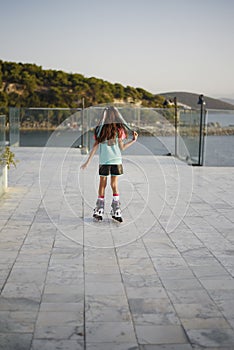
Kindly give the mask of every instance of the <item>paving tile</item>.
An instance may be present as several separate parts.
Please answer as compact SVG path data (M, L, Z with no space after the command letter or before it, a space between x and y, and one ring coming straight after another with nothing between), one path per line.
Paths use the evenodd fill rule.
M207 329L218 328L216 329L230 328L230 324L227 320L222 317L202 317L196 316L198 317L190 318L180 318L181 323L182 323L184 328L187 329Z
M222 318L222 315L218 307L214 303L192 304L175 304L174 302L174 306L178 314L181 318L195 318L197 317L202 319L213 318Z
M201 304L208 303L206 304L212 303L212 299L206 290L202 289L194 289L190 290L176 289L178 290L173 290L167 291L171 301L175 304L186 304L188 308L190 306L187 304Z
M70 303L64 302L65 303L59 302L42 302L40 305L40 312L58 312L69 312L74 311L79 312L83 312L84 306L84 302L81 298L81 301L76 303L68 302Z
M163 256L165 257L153 257L152 260L157 270L157 271L164 270L169 270L177 268L179 269L186 268L187 266L186 261L181 257L175 257L177 258L171 257L167 257Z
M81 282L83 278L83 274L82 267L81 268L76 270L74 268L68 269L70 268L60 269L50 269L47 273L47 280L46 278L47 283L52 284L62 284L60 283L68 284L72 284L72 281L76 281L78 278Z
M150 314L158 312L170 312L174 310L171 304L169 299L161 299L139 298L135 298L133 299L129 299L130 308L132 313L137 314L146 314L150 313Z
M190 279L194 278L193 272L187 267L183 268L179 268L165 269L167 270L161 269L158 272L158 273L160 277L163 281L169 279L175 279L179 280Z
M112 272L114 273L85 273L85 281L88 282L99 282L103 281L104 282L108 282L112 281L113 282L117 282L121 283L121 277L120 273L116 273Z
M161 257L175 258L180 258L181 256L180 252L175 248L171 248L167 249L165 248L163 249L151 248L149 246L148 250L148 254L149 252L150 257L154 258Z
M84 343L74 340L52 340L38 339L34 339L30 350L76 350L84 350Z
M180 325L181 323L180 319L178 317L174 311L168 311L166 312L161 312L136 314L134 313L132 314L132 318L135 325L153 326L161 326L166 325L164 326L173 325Z
M85 265L85 273L90 274L95 273L111 275L112 273L115 274L119 274L119 268L117 264L113 265L108 264L108 266L106 263L102 265L96 264L94 263L90 265L88 264Z
M4 333L0 332L0 350L30 350L32 337L34 335L31 333Z
M40 312L37 319L36 326L37 328L49 326L56 327L59 327L63 326L66 327L71 326L75 326L78 324L82 324L83 320L83 311L81 308L80 310L68 311L40 311Z
M167 298L167 294L165 289L162 285L161 287L147 286L138 287L138 288L126 286L126 292L129 299L132 299L137 298L135 299L148 298L163 299Z
M26 283L28 284L22 283L18 283L8 282L4 287L2 294L3 297L18 298L25 298L39 302L41 299L42 292L43 288L43 284L31 283Z
M117 226L106 217L102 225L94 225L90 216L96 195L87 186L82 189L86 194L85 221L78 214L82 208L77 177L77 163L83 159L75 149L70 149L63 181L63 198L61 198L61 186L59 173L51 169L55 179L40 177L41 189L39 188L38 179L42 148L17 148L16 152L21 159L19 167L9 174L11 191L1 198L0 247L0 350L84 350L189 350L193 349L230 350L234 347L234 313L233 308L234 282L234 242L233 231L234 189L233 184L234 168L193 168L193 191L191 201L187 198L191 185L187 176L183 184L179 198L177 192L178 178L171 165L171 161L176 162L177 170L183 179L183 171L191 171L190 167L172 158L156 157L164 174L164 178L157 172L152 171L152 157L133 156L132 161L144 165L154 198L150 198L143 215L134 220L135 213L139 213L140 199L147 189L139 182L134 170L130 167L126 175L131 179L135 194L129 205L129 183L122 182L122 204L126 219L125 226ZM168 232L165 228L173 211L172 224L179 224ZM60 150L54 148L52 163L59 162ZM167 191L164 204L165 184L166 177ZM92 177L92 171L87 173L87 180ZM85 245L89 243L95 247L83 246L83 236ZM112 193L108 186L107 197ZM42 205L40 189L44 197ZM186 214L184 205L188 205Z
M69 284L70 285L60 283L54 284L46 283L45 286L44 291L44 295L51 294L78 294L80 295L84 293L84 286L83 281L79 281L81 282L76 284L73 283Z
M226 300L221 300L216 302L219 307L219 308L223 315L228 318L232 318L234 319L234 299L228 300L224 299Z
M122 274L123 281L125 286L128 287L138 288L145 287L151 287L149 286L156 287L162 287L162 283L158 275L156 273L152 275L136 275Z
M215 290L209 290L208 292L211 297L214 301L218 303L220 301L229 300L233 300L234 290L234 289L227 289L229 290L219 289L218 288Z
M217 276L223 277L225 276L229 277L229 274L226 269L222 266L213 266L212 264L208 266L204 266L192 267L192 270L197 277L200 278L210 278L214 277L217 278Z
M78 303L82 301L83 299L83 294L76 292L70 291L72 292L66 291L64 292L52 292L44 293L42 297L42 302L45 303L63 303L67 302L68 303Z
M165 345L161 344L162 345L142 345L140 346L140 350L191 350L193 349L191 345L187 344L169 344Z
M227 318L227 320L231 327L234 329L234 318Z
M128 322L90 322L86 324L86 335L87 343L96 343L94 344L101 343L113 342L120 343L130 343L136 341L135 334L132 323Z
M128 307L128 302L127 298L122 296L123 295L98 295L94 294L96 295L86 295L86 304L88 308L108 307Z
M124 295L124 289L122 283L112 282L86 282L85 285L85 291L87 295Z
M230 348L229 346L227 347L225 346L224 348L223 346L219 347L215 347L211 346L213 347L207 347L209 348L197 345L193 345L193 346L192 348L196 350L203 350L205 348L206 350L206 348L210 350L232 350L232 345Z
M148 254L144 246L141 248L136 248L131 246L133 245L130 245L126 247L117 248L117 254L119 258L148 258Z
M72 325L67 326L63 325L51 325L37 326L34 333L34 338L37 339L58 340L77 340L78 342L82 341L83 343L84 339L84 330L83 325L79 325L77 324L76 326Z
M42 269L42 265L40 268L15 267L13 268L9 277L8 280L9 283L30 283L35 282L33 283L39 284L44 282L46 277L46 268Z
M130 322L131 320L131 315L129 310L128 307L107 307L101 306L103 307L90 307L92 308L87 307L85 319L86 319L86 322Z
M204 287L208 290L217 290L217 289L226 291L227 290L234 290L234 280L231 276L227 278L224 276L223 278L217 277L217 279L200 279L201 282Z
M166 289L170 291L173 290L191 290L202 289L201 285L197 279L193 278L187 278L185 279L164 279L163 282Z
M0 311L26 311L37 312L39 308L40 304L40 302L36 300L23 297L19 298L15 297L6 297L0 296Z
M0 311L0 329L2 333L15 333L13 332L22 333L32 333L34 329L34 324L36 320L37 314L37 312L23 311Z
M217 329L212 328L214 329L194 329L186 330L186 332L192 344L201 346L202 347L208 347L206 348L215 347L219 348L222 347L228 347L233 346L234 342L234 334L233 329Z
M86 344L86 350L124 350L139 350L139 348L137 344L135 343L122 343L111 342L107 343L101 343L97 344L89 343Z
M139 344L177 344L175 343L180 344L187 343L187 339L185 334L181 326L173 325L162 325L156 326L140 325L136 325L136 332Z

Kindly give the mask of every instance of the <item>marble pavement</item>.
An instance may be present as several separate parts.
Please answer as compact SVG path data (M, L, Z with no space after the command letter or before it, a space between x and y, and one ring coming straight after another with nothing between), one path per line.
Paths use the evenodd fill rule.
M0 199L0 350L149 350L234 349L234 168L190 167L172 157L128 156L124 158L125 175L120 179L120 190L124 221L121 225L113 222L109 214L112 192L107 188L106 203L106 213L102 223L92 222L92 211L96 198L98 180L97 167L97 156L85 173L79 170L84 157L78 149L16 148L14 151L19 162L16 168L9 171L9 189Z

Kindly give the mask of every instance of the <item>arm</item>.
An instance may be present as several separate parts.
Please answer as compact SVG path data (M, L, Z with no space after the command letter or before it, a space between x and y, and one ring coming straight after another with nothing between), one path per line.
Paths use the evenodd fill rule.
M87 168L92 159L98 148L98 143L96 140L95 142L92 149L86 162L82 165L81 164L81 169L83 169L83 170Z
M134 143L135 143L138 137L138 134L135 130L133 133L133 139L130 141L124 144L122 139L119 139L119 146L122 151L123 151L129 147Z

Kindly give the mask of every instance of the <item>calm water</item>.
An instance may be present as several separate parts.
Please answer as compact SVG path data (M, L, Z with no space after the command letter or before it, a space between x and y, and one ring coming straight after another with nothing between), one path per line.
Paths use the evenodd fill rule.
M75 147L79 147L82 143L81 133L78 131L68 131L60 132L44 131L21 131L20 136L20 146L28 147L27 146L33 147L56 146ZM142 136L138 138L138 142L132 147L128 148L125 152L127 154L150 154L165 155L172 151L174 143L174 137L164 137L159 138L151 136ZM93 134L91 133L83 136L83 144L88 145L89 149L93 146Z
M20 146L43 147L46 145L55 146L78 147L82 142L80 132L58 132L54 133L50 131L21 131L20 136ZM205 143L205 165L210 166L234 166L234 135L230 136L207 136ZM159 155L166 155L174 152L174 137L165 137L141 136L136 144L125 151L125 154L133 154L148 155L152 154ZM93 140L92 135L84 135L84 144L88 144L92 148Z
M217 111L209 111L208 109L207 117L207 121L208 123L213 122L217 122L223 127L227 127L231 125L234 125L234 111L227 111L223 112Z
M234 166L234 135L229 135L231 136L210 136L206 137L205 146L205 165L210 166Z

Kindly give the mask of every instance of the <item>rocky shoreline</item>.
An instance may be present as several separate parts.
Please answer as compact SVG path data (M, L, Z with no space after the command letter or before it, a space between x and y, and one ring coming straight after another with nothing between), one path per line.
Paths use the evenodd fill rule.
M143 128L133 127L139 134L141 136L174 136L175 134L175 130L173 126L167 127L163 128L153 127L147 127ZM204 129L204 134L210 136L212 135L217 136L229 136L234 135L234 126L232 127L211 127L209 126ZM195 127L178 127L178 134L182 136L191 136L191 137L199 135L200 130L199 126ZM44 128L20 127L20 131L26 132L45 131L54 131L58 128L56 127ZM71 131L75 131L73 128ZM68 128L64 128L64 130L67 129Z

